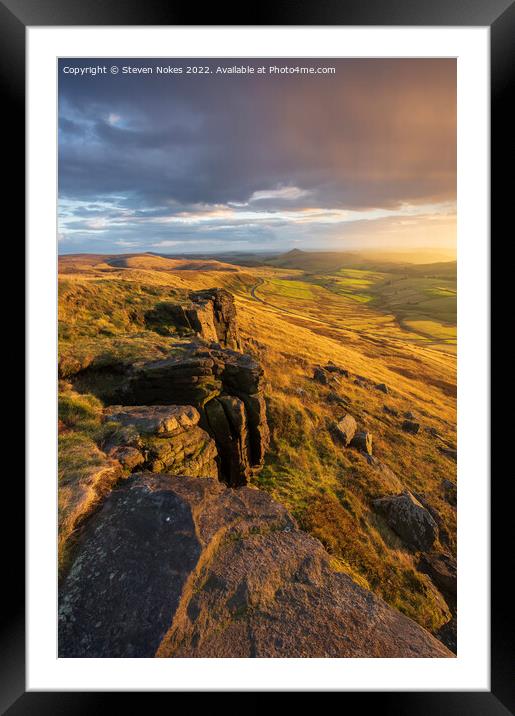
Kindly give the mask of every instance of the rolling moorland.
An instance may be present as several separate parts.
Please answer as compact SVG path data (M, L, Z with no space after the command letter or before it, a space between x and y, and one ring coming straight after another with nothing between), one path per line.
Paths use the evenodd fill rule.
M69 255L59 259L59 562L61 593L61 642L64 655L248 656L323 655L406 656L407 644L425 644L411 655L448 655L456 645L456 262L422 263L354 253L293 252L277 256L236 255L174 258L160 255ZM179 594L172 627L166 614L149 637L140 634L143 616L122 615L139 636L124 642L119 631L105 638L97 604L84 598L84 590L104 594L118 557L103 569L95 567L109 544L126 549L113 520L158 493L164 501L161 474L220 478L175 487L174 499L188 505L194 523L185 523L178 532L189 535L198 553ZM344 590L356 610L345 622L346 642L326 644L334 613L310 612L311 646L278 637L272 654L268 632L300 598L285 575L305 551L306 584L327 604ZM239 565L262 564L253 591L266 594L272 563L288 564L272 597L256 605L247 585L244 595L234 574ZM160 570L156 562L139 588L153 590L148 609L159 610ZM231 555L211 545L220 524L247 525L244 539L233 527L222 539ZM229 606L208 629L223 591ZM367 629L377 636L365 639L359 623L368 608ZM195 521L199 513L211 515L212 528ZM391 639L377 637L389 619ZM240 648L252 626L249 651ZM216 499L216 520L206 506ZM139 522L130 534L147 534ZM268 527L255 521L265 510ZM148 565L156 557L155 545L149 549ZM395 613L410 618L397 624ZM427 646L425 634L437 637ZM299 618L292 613L288 628ZM413 631L413 621L425 630Z

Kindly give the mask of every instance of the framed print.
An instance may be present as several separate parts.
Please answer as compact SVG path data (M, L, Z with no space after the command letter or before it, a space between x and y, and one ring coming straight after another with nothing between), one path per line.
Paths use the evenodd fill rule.
M350 4L271 11L268 17L225 24L206 15L201 25L190 25L188 11L159 3L92 8L73 3L4 2L1 7L8 136L26 150L28 381L25 601L19 593L5 626L4 709L11 714L63 708L70 711L103 707L99 692L340 691L345 699L380 700L387 713L498 714L510 712L507 603L491 553L502 554L506 526L490 479L489 310L490 219L500 222L509 202L497 173L508 160L507 89L512 70L513 5ZM11 211L22 204L21 162L13 164ZM13 549L13 571L25 560Z

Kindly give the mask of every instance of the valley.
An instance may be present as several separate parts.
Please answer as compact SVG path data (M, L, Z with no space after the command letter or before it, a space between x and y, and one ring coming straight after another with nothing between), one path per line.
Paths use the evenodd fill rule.
M171 257L153 254L116 255L84 254L59 257L59 498L61 582L68 585L80 552L101 507L129 479L139 480L139 472L216 478L233 488L265 493L291 515L295 538L305 549L303 533L322 543L329 572L344 575L455 651L456 463L456 262L447 260L418 263L369 255L293 251L277 256L233 256ZM174 625L156 648L161 655L195 655L192 644L176 634L191 634L179 606ZM188 598L209 609L209 595L198 596L204 582L200 570ZM256 606L245 601L245 608L256 620ZM285 541L273 549L287 550ZM291 519L280 513L280 524Z

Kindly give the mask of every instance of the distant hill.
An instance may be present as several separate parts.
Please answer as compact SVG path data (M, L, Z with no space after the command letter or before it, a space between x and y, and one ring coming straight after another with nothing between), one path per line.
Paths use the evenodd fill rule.
M259 252L229 251L231 252L213 253L197 253L193 254L189 253L181 254L151 254L158 256L171 259L171 258L191 261L214 260L222 263L246 267L266 266L268 260L276 256L277 252Z
M186 270L209 271L235 271L239 270L235 266L215 260L194 260L178 259L149 254L139 254L135 255L118 256L108 260L109 265L121 268L125 268L155 270Z
M139 254L102 255L98 254L74 254L59 256L59 272L64 273L87 268L121 268L158 271L226 271L235 272L239 269L234 265L213 259L181 259L161 256L156 254L145 253Z
M447 263L455 266L455 252L447 249L416 249L408 251L372 249L360 251L315 251L295 248L283 253L252 251L231 251L219 253L179 254L167 254L149 253L144 255L159 257L169 260L186 260L190 262L213 261L224 264L246 267L272 266L277 268L296 269L312 273L336 271L342 268L374 269L379 270L386 265L389 271L393 264L403 267ZM229 270L225 267L219 270Z
M316 272L333 271L343 267L355 267L360 266L364 263L363 259L360 255L349 252L311 252L295 249L286 253L266 260L266 264L282 268L286 268L299 269L310 272Z
M444 265L452 266L455 271L456 261L449 261L451 252L443 252L422 250L418 252L397 252L371 251L357 252L306 251L294 249L285 253L265 259L263 263L276 267L297 269L312 273L337 271L341 268L381 269L386 264L391 271L392 263L402 269L407 268L410 272L419 266L422 273L430 266L439 267Z

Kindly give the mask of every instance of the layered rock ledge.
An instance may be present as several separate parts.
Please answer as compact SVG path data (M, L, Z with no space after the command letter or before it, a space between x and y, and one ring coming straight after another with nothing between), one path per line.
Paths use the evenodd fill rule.
M249 355L212 345L204 346L192 345L190 349L182 355L142 364L135 367L121 388L117 396L121 403L132 406L143 405L152 406L187 405L196 409L200 417L199 424L215 441L218 454L219 477L233 487L248 484L251 474L262 467L269 442L269 431L266 414L263 371L258 362Z
M119 461L130 470L136 468L171 474L188 474L193 476L218 477L217 447L214 441L207 432L199 426L200 414L193 406L173 406L111 406L105 410L106 422L115 429L104 447L105 453Z

